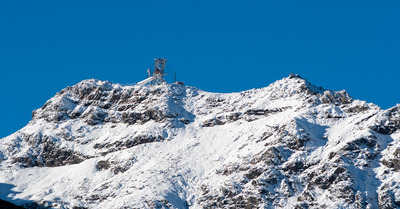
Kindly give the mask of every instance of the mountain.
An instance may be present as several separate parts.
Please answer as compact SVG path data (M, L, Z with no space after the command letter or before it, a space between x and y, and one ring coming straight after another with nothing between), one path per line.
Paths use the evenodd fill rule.
M212 93L179 84L167 84L155 86L138 85L128 86L92 79L83 81L58 93L41 107L32 113L32 119L25 127L13 134L0 140L0 199L29 208L119 208L331 208L400 208L400 105L384 110L374 104L352 98L346 91L333 91L314 86L300 76L293 74L277 81L264 88L234 93Z

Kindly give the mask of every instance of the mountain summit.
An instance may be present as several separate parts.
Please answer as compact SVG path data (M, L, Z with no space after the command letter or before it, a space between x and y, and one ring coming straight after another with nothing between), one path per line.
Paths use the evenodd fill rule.
M0 199L29 208L183 208L400 208L400 105L384 110L373 104L351 98L346 91L333 91L314 86L298 75L292 75L277 81L264 88L234 93L211 93L179 84L166 84L150 86L140 84L128 86L92 79L82 81L74 86L65 88L32 113L32 119L25 127L13 134L0 140Z

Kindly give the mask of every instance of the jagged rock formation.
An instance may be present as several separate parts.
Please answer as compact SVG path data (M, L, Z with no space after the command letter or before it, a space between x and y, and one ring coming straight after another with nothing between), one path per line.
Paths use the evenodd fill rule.
M182 85L172 84L149 87L141 85L127 86L91 79L66 88L52 98L41 108L33 112L32 120L27 126L10 136L0 140L0 182L6 185L14 185L14 189L0 194L0 198L21 205L31 202L44 207L61 208L400 208L400 142L400 105L384 110L373 104L351 98L346 91L333 91L314 86L299 76L293 74L264 88L229 94L210 93Z

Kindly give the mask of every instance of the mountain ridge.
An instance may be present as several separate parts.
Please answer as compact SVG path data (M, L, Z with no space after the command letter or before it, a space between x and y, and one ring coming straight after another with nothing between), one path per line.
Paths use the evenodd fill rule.
M93 79L84 80L73 86L63 89L32 114L32 119L27 126L13 134L0 140L0 181L15 186L16 194L0 194L4 199L19 204L18 200L29 200L41 205L56 208L125 208L231 208L294 208L395 208L400 206L399 162L396 157L399 149L400 109L398 105L383 111L379 106L352 98L346 91L332 91L317 87L294 73L287 77L272 83L268 87L233 93L211 93L178 84L167 84L151 87L143 85L124 85ZM367 180L371 182L369 186L362 183Z

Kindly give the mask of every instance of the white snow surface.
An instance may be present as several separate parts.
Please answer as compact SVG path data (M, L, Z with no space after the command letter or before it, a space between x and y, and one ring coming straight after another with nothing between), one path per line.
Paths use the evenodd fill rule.
M57 208L71 208L75 207L103 209L116 208L225 208L229 206L259 208L383 208L386 195L393 202L392 207L397 207L400 202L400 174L395 166L400 153L400 132L396 129L393 133L383 134L372 129L373 125L384 125L395 121L399 114L395 111L390 113L373 104L351 98L345 91L336 92L315 87L299 76L289 76L264 88L235 93L208 93L193 87L174 84L166 84L154 87L143 85L127 86L91 79L65 89L49 100L43 108L37 110L28 125L15 133L0 140L0 198L21 205L34 202L44 207ZM45 135L54 146L48 149L68 150L82 157L82 161L57 165L46 165ZM124 114L130 111L142 114L149 109L162 112L162 118L128 123ZM111 93L107 95L97 95L92 92L79 94L75 91L90 88ZM128 146L128 141L140 137L152 140ZM36 165L16 159L24 156ZM99 162L107 163L107 167L99 168ZM118 93L120 98L114 101L112 96ZM104 116L100 122L96 122L98 115ZM126 109L134 100L134 105Z

